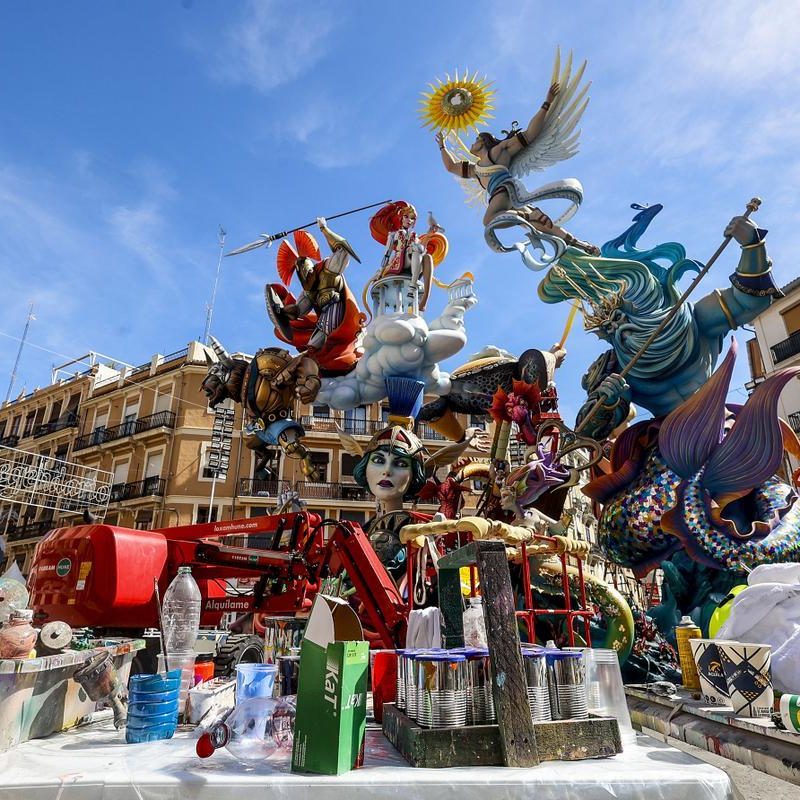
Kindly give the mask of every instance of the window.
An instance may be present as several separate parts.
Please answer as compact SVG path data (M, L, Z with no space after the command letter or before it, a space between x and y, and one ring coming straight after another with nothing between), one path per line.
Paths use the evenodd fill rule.
M340 480L344 482L347 478L352 481L355 467L361 459L360 457L348 454L349 453L343 453L341 457L341 467Z
M32 411L27 414L25 421L25 426L23 432L23 438L31 435L34 424L35 416L36 411Z
M160 477L162 473L164 450L153 453L149 453L146 458L145 465L143 490L145 494L149 494L156 493L160 486Z
M485 416L474 414L470 414L470 420L469 425L472 427L476 427L484 429L486 428L486 423L487 421Z
M9 434L11 436L18 436L22 418L20 414L20 416L15 416L12 421L11 428Z
M62 405L62 401L55 401L51 408L51 412L49 418L49 422L56 422L59 418L61 411Z
M781 312L783 318L787 333L790 336L800 330L800 303L799 303Z
M125 460L114 464L113 473L113 485L119 485L127 482L129 472L130 460Z
M122 416L122 422L121 435L131 435L136 432L136 421L139 415L140 401L138 397L132 400L126 400Z
M147 530L152 528L153 518L153 509L142 509L137 512L135 522L135 528L139 530Z
M312 413L314 417L322 417L326 418L330 416L330 409L328 405L324 404L314 404L312 408Z
M359 435L365 435L367 432L367 407L362 405L355 408L346 410L344 416L344 430L348 433Z
M388 406L381 406L381 417L382 423L386 425L389 422L390 410Z
M757 339L754 338L747 341L747 348L748 360L750 368L751 377L753 380L764 377L765 372L760 350Z
M340 511L338 519L351 521L357 523L362 526L364 526L366 522L366 512L362 511L345 509Z
M171 406L172 392L172 387L168 383L167 385L158 387L154 409L154 413L157 413L169 411Z
M323 483L328 483L330 454L327 452L310 452L310 458L311 462L319 474L318 482Z
M209 516L209 506L204 505L202 506L198 506L196 512L196 517L195 522L198 524L203 524L209 522L214 522L218 521L218 506L214 507L210 519Z

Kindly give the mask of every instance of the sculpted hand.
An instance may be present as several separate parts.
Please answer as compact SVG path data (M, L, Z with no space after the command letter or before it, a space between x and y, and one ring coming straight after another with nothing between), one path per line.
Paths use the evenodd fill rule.
M630 392L630 387L622 376L615 372L603 379L595 391L603 403L604 407L615 407L623 399L627 399Z
M319 377L315 375L307 375L297 383L295 390L296 396L304 403L312 403L315 399L319 391L321 384Z
M560 92L560 84L557 82L551 85L548 91L546 102L552 103L555 98Z
M756 242L758 237L756 224L751 220L742 216L738 216L733 218L725 229L724 235L733 237L742 247Z
M558 368L562 365L567 353L566 349L559 343L555 343L550 349L550 352L555 355L556 359L556 368Z
M477 427L470 427L465 430L464 440L468 443L468 446L481 452L487 452L491 449L492 439L485 429Z
M440 148L445 147L445 136L443 131L440 131L435 134L435 140Z
M326 227L327 227L327 225L326 218L322 217L317 217L316 221L319 228L322 229Z

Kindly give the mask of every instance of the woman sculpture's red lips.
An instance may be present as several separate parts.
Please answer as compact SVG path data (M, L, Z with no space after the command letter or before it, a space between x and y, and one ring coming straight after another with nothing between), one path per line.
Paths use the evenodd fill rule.
M377 484L381 487L386 488L393 488L394 484L390 481L385 479L381 481Z

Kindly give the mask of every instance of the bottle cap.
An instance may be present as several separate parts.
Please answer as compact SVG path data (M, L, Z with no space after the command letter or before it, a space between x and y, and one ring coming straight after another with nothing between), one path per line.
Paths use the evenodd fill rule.
M178 569L178 574L187 574L185 573L191 574L191 567L189 566L180 566Z

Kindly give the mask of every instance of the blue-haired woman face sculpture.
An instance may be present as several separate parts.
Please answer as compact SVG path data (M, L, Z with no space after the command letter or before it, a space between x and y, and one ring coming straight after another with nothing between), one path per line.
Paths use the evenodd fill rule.
M353 477L359 485L369 490L386 510L402 507L402 500L411 500L416 496L426 481L422 457L423 451L421 444L414 434L398 426L392 426L376 434L363 456L353 469Z

